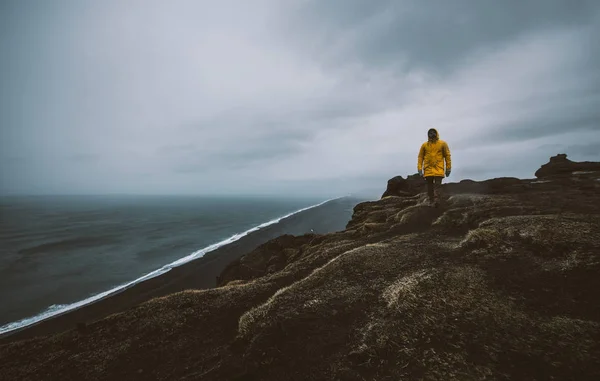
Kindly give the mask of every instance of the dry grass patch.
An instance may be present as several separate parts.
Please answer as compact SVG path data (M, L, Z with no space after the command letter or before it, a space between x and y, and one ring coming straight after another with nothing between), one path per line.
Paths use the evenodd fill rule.
M516 242L532 251L536 256L547 259L556 258L568 259L572 252L580 248L589 247L600 248L600 218L593 216L586 217L566 214L564 215L540 215L514 216L502 218L494 218L484 222L480 225L482 229L489 229L498 231L505 239L509 239Z
M452 207L457 208L470 207L487 203L494 202L495 197L487 195L477 194L456 194L448 197L447 201Z
M487 253L491 252L495 253L500 252L505 253L511 251L512 248L509 242L509 236L506 232L492 228L484 228L482 227L469 231L465 238L458 244L458 249L467 249L474 253Z
M515 303L492 290L487 283L485 272L477 268L464 266L437 271L421 271L399 279L382 292L382 309L355 333L354 349L348 358L364 377L381 379L385 377L440 380L459 379L464 380L499 379L535 379L541 374L571 377L590 373L579 368L583 365L592 363L599 351L591 337L598 337L598 323L569 319L545 319L526 313Z
M280 289L276 292L264 303L245 312L239 319L238 332L241 337L251 335L273 323L274 320L281 318L287 319L291 317L318 312L328 315L332 313L332 309L322 309L318 311L313 308L305 309L304 306L317 306L330 305L333 299L339 300L343 299L349 305L362 295L361 291L363 284L354 284L355 280L349 282L348 278L360 271L358 267L353 270L357 272L348 271L348 262L352 256L360 256L366 250L377 250L381 245L365 246L349 250L331 259L324 265L316 269L304 278L286 287ZM286 316L279 316L282 312ZM319 300L320 304L313 301Z

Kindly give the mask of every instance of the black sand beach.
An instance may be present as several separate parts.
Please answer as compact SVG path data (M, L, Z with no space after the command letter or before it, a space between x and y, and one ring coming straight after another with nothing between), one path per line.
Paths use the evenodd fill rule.
M300 235L312 232L322 234L343 230L352 215L352 208L361 200L350 198L342 198L325 203L318 207L304 211L284 219L277 223L254 232L230 244L221 247L203 257L175 268L168 272L140 283L96 302L51 318L21 329L9 332L0 337L0 343L4 343L57 333L76 328L118 312L124 311L138 304L154 298L189 289L202 289L214 287L216 283L216 278L229 263L269 240L285 234Z

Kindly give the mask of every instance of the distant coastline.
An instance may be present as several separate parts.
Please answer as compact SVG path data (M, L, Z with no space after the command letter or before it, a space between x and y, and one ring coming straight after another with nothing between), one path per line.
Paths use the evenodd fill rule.
M345 217L330 224L319 215L324 214L336 215L335 209L345 206L349 207L361 200L346 196L326 200L320 203L303 208L259 225L192 253L132 281L78 302L45 311L38 315L7 324L0 328L0 340L11 340L40 334L53 333L75 327L78 323L87 322L121 311L141 302L160 296L190 288L207 288L214 287L216 277L228 263L265 242L282 234L301 234L314 232L325 232L342 229L351 214L347 209ZM338 209L337 214L344 214ZM328 230L327 224L332 225Z

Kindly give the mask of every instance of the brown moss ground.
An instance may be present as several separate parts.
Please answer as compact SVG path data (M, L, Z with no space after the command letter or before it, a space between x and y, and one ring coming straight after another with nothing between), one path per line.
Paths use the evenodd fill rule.
M230 266L221 276L223 287L201 291L188 291L153 300L89 325L86 329L0 346L0 378L14 380L113 380L402 380L600 380L600 193L594 182L568 179L546 183L497 179L484 186L470 181L463 186L444 186L446 198L439 210L423 206L424 195L393 197L358 205L346 231L323 236L283 237L263 246Z

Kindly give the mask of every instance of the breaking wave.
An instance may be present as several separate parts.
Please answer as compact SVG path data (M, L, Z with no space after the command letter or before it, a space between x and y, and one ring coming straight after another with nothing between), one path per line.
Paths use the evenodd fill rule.
M63 305L52 305L40 314L13 322L0 327L0 335L35 324L52 317L63 314L100 300L126 289L134 285L163 274L169 271L173 268L180 266L191 261L202 257L207 253L234 242L249 234L271 225L277 224L282 220L304 211L318 207L328 202L339 199L333 198L322 202L287 214L254 227L241 233L238 233L226 239L196 251L189 255L177 260L127 283L120 285L109 290L95 295L88 298L71 304Z

